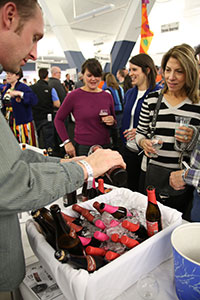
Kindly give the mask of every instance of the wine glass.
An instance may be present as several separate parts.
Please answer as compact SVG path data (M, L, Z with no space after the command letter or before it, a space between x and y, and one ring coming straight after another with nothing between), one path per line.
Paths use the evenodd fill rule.
M144 299L153 300L155 300L159 292L159 286L157 281L155 277L151 274L146 274L142 276L141 276L138 281L136 286L138 294Z

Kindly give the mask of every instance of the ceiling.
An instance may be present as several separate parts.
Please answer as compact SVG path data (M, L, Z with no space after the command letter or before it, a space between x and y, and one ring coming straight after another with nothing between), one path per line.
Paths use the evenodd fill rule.
M128 10L129 6L133 1L136 2L143 0L109 0L111 1L103 0L45 0L46 2L55 1L61 8L69 24L75 38L78 43L80 49L86 58L90 55L90 51L95 54L98 53L109 55L119 30ZM149 50L150 55L156 53L156 51L162 53L173 43L178 42L176 43L189 42L193 47L193 44L198 44L199 41L196 41L198 34L200 10L200 0L156 0L152 10L149 15L150 27L154 34L153 42ZM43 56L45 55L55 57L64 57L63 49L62 49L49 24L44 11L45 27L45 36L42 40L42 47L39 47L38 56ZM181 24L178 32L170 33L170 37L166 34L160 35L160 29L161 25L177 21ZM92 16L87 17L81 20L75 18L76 17L110 4L114 5L112 9L106 12L101 12ZM191 30L195 34L187 33L187 28ZM47 39L51 40L51 43L46 43ZM195 35L195 41L190 39ZM47 54L42 54L45 50ZM193 26L193 20L196 20ZM184 27L182 24L184 21Z

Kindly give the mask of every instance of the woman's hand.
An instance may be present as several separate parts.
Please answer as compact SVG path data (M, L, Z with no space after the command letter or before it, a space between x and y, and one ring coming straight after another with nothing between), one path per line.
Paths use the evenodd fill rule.
M143 148L144 152L147 157L151 157L151 153L156 154L157 154L157 153L154 147L153 146L153 142L149 139L144 138L140 140L139 143L140 147Z
M194 130L192 128L184 126L179 127L176 131L175 134L175 136L176 140L180 142L189 143L192 139L194 132Z
M131 140L135 139L136 133L136 128L132 128L134 129L127 129L123 132L124 136L127 140Z
M105 122L105 125L110 126L114 125L115 121L114 117L111 115L107 115L109 116L102 117L101 119L104 124Z
M65 151L70 157L75 157L76 155L76 153L75 148L71 142L68 143L64 145Z

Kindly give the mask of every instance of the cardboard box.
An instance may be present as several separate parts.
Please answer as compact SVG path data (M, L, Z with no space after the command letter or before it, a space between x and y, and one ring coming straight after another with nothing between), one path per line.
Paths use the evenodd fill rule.
M172 255L172 250L170 240L171 233L175 227L182 223L181 213L175 210L158 203L161 211L163 222L163 230L134 248L95 272L90 274L85 270L81 269L77 270L66 264L60 264L54 257L54 251L41 234L37 230L32 220L27 220L26 227L29 241L34 252L44 266L56 280L66 299L71 300L103 300L101 299L111 300L115 298L137 281L140 276L151 271L164 261L169 259ZM109 193L95 198L89 201L79 204L89 209L94 209L92 205L94 201L104 202L117 206L121 205L127 208L140 208L145 210L147 205L147 197L143 195L124 188L118 188ZM73 216L78 215L69 207L62 211Z

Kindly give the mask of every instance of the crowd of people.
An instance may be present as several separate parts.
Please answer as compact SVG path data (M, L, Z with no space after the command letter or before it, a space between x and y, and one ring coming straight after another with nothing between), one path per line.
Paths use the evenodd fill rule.
M200 139L199 135L200 121L199 84L200 46L195 49L186 44L177 45L168 50L164 55L161 62L161 69L156 67L151 57L147 54L141 53L130 58L129 63L129 70L122 68L115 74L103 72L100 62L94 58L87 59L83 64L76 83L70 79L70 75L66 74L65 84L61 84L61 68L52 66L50 79L48 69L42 68L38 71L39 80L30 86L19 80L23 79L22 67L28 59L37 60L37 41L43 37L43 21L41 8L36 0L13 0L0 2L0 22L1 41L0 62L1 70L6 72L6 81L0 85L1 97L0 132L1 144L0 167L0 188L2 199L0 205L0 252L7 254L0 257L3 273L0 277L0 291L10 291L16 288L22 280L25 272L22 245L17 214L20 212L39 208L80 187L89 176L98 177L115 165L119 165L127 170L128 178L126 188L146 194L146 184L152 184L156 187L157 199L165 205L175 208L183 213L183 217L191 221L200 221ZM45 157L30 150L20 151L19 142L55 150L54 157ZM94 145L98 145L102 148L88 156L89 148ZM177 117L189 119L187 124L177 122ZM61 159L66 153L71 159ZM8 231L5 237L5 227ZM159 147L155 148L156 142Z

